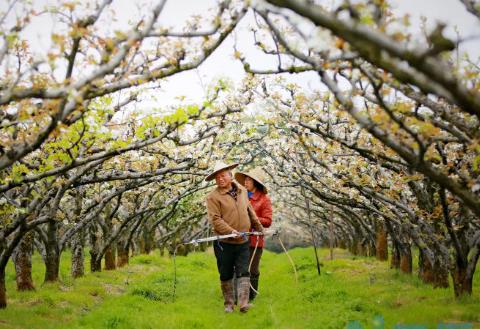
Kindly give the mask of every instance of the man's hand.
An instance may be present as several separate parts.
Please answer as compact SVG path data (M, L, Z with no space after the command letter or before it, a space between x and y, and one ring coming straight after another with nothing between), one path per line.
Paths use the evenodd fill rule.
M232 230L231 234L233 234L240 235L240 234L237 230L233 229L235 230Z

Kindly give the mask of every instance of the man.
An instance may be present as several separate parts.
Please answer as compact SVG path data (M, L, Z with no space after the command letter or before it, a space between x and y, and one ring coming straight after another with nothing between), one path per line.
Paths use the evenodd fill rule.
M209 220L213 226L214 232L218 235L237 234L248 232L251 228L263 233L263 228L249 202L247 191L244 187L233 182L233 176L231 169L236 168L238 164L229 165L223 162L217 162L212 173L205 178L206 182L215 179L217 187L207 195L207 209ZM247 312L251 305L249 304L250 276L248 269L249 261L249 240L245 237L241 236L214 242L214 247L224 300L225 312L229 313L233 312L234 305L233 278L235 272L238 282L238 300L241 312Z

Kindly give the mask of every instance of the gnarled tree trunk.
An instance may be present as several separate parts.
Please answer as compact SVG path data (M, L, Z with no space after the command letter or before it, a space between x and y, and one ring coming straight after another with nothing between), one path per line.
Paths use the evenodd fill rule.
M142 236L143 240L143 248L142 253L147 254L149 254L154 248L154 235L150 230L149 226L148 225L144 225L143 228L143 232Z
M91 272L100 272L101 270L101 261L102 257L100 255L100 240L101 238L98 231L96 226L92 225L90 228L90 253L91 258L90 259L90 264Z
M83 277L85 273L84 262L85 254L84 256L85 238L85 230L81 229L72 237L71 246L72 253L71 266L71 274L73 278ZM80 187L76 189L75 204L75 209L74 213L76 222L78 222L82 209L82 204L84 187Z
M91 258L90 261L90 266L91 272L101 272L101 257L99 257L98 253L96 253L92 251L90 251Z
M356 235L353 235L351 241L350 241L348 250L354 255L358 255L357 250L358 239Z
M455 296L458 297L465 295L472 295L472 290L473 276L468 275L466 266L461 267L457 265L455 269L453 270L452 274L454 289Z
M411 248L409 244L404 244L400 249L400 260L399 267L402 273L411 274L412 272L412 257Z
M129 248L124 240L119 240L117 244L117 265L118 267L122 267L128 264L129 262Z
M46 255L45 264L46 268L44 281L47 282L54 282L58 280L59 274L59 256L58 252L55 247L57 246L47 246L46 251Z
M71 274L73 278L77 278L83 276L85 272L84 267L84 247L85 239L83 230L80 230L72 239L72 259Z
M44 282L54 282L58 280L59 275L60 255L60 251L58 247L57 237L58 223L53 220L48 223L47 234L47 242L45 248L45 260L44 258L46 269Z
M451 273L453 281L454 288L454 292L456 297L460 297L464 295L471 295L473 291L473 278L477 264L478 260L480 257L480 250L474 249L473 253L471 254L470 261L467 255L461 256L457 255L455 266ZM470 250L465 245L465 250ZM467 254L470 252L464 252Z
M114 244L112 244L106 249L104 257L105 259L105 270L112 270L116 269L116 262L115 249Z
M366 252L365 253L365 249L361 240L357 240L356 251L356 253L354 254L361 256L365 256Z
M16 248L15 252L13 253L12 257L15 267L16 276L17 290L22 291L35 290L35 289L32 277L32 261L31 259L33 251L33 234L33 232L26 233Z
M442 266L440 260L436 259L433 266L427 256L420 250L419 255L419 276L423 282L431 284L436 288L449 288L448 275L448 270L446 266Z
M388 248L387 231L386 231L383 223L378 223L376 230L376 258L381 261L387 261L388 259Z
M393 245L391 259L390 264L390 268L394 269L392 268L399 269L400 267L400 253L398 245L394 241Z
M0 266L0 309L6 308L7 304L6 293L5 274L5 268L4 266Z

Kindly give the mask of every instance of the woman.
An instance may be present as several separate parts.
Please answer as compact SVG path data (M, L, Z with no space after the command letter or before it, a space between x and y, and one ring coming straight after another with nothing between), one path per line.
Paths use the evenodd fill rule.
M268 191L264 183L264 176L263 172L260 168L256 168L251 171L246 173L238 172L235 175L235 179L247 189L250 202L252 205L259 220L264 228L268 228L272 222L272 211L271 200L267 195ZM250 260L251 264L250 273L250 280L252 288L250 290L250 301L255 298L258 288L259 274L260 276L259 267L260 259L263 251L264 241L264 236L250 236Z

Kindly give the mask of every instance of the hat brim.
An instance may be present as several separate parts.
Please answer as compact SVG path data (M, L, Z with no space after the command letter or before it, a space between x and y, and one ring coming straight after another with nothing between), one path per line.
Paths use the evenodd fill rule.
M217 173L221 171L226 169L230 169L230 170L235 168L240 164L236 163L231 165L230 165L220 168L219 168L205 178L205 181L209 181L213 180L216 174Z
M238 172L234 174L236 180L243 186L245 185L245 178L248 177L252 179L263 187L263 191L266 195L268 192L268 190L264 183L258 180L258 179L247 174L242 172Z

